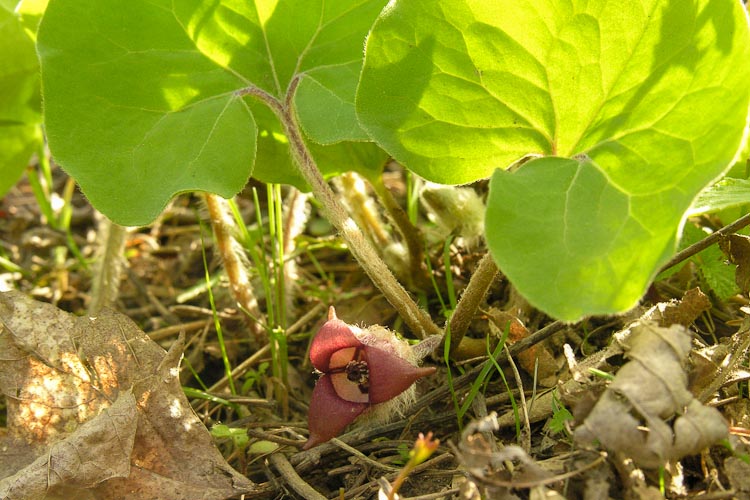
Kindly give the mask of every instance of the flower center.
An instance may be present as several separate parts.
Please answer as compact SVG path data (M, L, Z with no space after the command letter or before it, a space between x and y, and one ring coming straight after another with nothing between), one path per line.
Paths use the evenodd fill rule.
M353 360L348 362L344 370L348 380L357 384L361 393L366 394L369 392L369 369L366 361L360 360Z

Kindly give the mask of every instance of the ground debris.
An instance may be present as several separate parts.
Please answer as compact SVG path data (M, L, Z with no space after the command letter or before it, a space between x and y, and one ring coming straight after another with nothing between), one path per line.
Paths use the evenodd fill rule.
M727 424L716 409L702 405L687 389L687 377L683 365L690 351L692 336L686 328L677 324L664 328L650 322L642 322L631 328L625 355L631 360L619 370L613 382L602 394L591 411L574 431L578 443L591 443L596 440L609 450L621 453L642 467L656 468L671 460L678 460L687 455L695 453L727 436Z
M233 470L214 446L209 433L193 412L182 391L177 375L184 342L178 340L166 354L124 315L104 309L94 318L76 317L49 304L33 301L20 292L0 293L0 350L5 354L0 362L0 388L8 400L8 439L2 447L4 457L15 454L19 445L34 451L14 470L4 470L5 476L0 482L0 497L11 499L61 498L104 499L129 498L192 499L220 499L254 490L254 484Z

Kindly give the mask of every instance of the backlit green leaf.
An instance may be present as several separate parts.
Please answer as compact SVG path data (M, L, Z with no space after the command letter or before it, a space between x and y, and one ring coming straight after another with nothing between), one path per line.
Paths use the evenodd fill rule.
M214 1L170 0L88 0L80 1L52 0L41 23L38 41L44 91L46 129L53 156L73 176L96 207L120 224L145 224L154 218L175 193L199 189L230 197L241 189L253 171L256 152L265 164L256 168L261 179L303 184L282 152L286 147L275 117L269 112L256 114L257 103L242 90L255 86L283 103L295 79L299 79L300 118L303 129L317 142L327 143L366 138L355 122L352 103L357 80L350 76L361 63L363 39L384 2L369 0ZM310 109L309 103L317 94L330 97L333 92L342 106ZM345 75L334 86L336 67ZM345 169L372 167L352 164Z
M746 205L750 205L750 180L728 177L726 177L701 193L694 201L689 211L690 215L715 212L729 208Z
M42 143L38 64L33 42L29 35L25 32L21 18L4 7L0 7L0 80L0 197L19 179L33 153L40 151Z
M465 183L485 177L529 154L550 157L525 163L516 173L497 171L492 177L486 224L488 244L501 269L532 304L560 319L575 320L584 315L619 312L635 304L662 263L673 253L681 220L696 194L725 170L741 146L749 110L750 50L746 12L739 1L701 0L686 3L663 0L588 1L518 0L395 0L377 21L367 42L365 62L356 102L361 124L374 140L411 170L431 180L444 183Z
M302 123L308 136L322 144L329 144L346 140L368 140L368 136L361 128L356 118L354 107L354 90L357 86L361 65L361 60L342 67L324 67L307 73L299 88L295 97L295 104Z

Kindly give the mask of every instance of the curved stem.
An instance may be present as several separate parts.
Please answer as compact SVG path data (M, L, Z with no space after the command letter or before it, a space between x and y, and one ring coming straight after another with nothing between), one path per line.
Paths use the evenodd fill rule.
M348 245L352 254L372 281L396 310L416 336L420 338L442 334L440 328L434 323L426 312L420 308L397 280L377 252L337 200L333 191L323 178L310 152L305 143L292 109L292 97L298 84L298 78L291 82L284 105L275 97L256 87L249 87L243 90L242 94L253 95L269 106L279 119L289 142L290 151L301 174L311 187L316 199L322 204L324 214L339 232Z
M236 302L252 316L247 318L246 324L256 340L261 343L266 340L266 333L258 321L250 318L263 318L247 271L248 267L245 251L233 236L238 233L237 225L232 215L229 201L215 194L205 193L204 197L217 248L223 264L229 284L230 293Z
M458 302L450 320L450 330L451 334L450 351L452 353L456 350L468 329L471 321L493 282L499 271L498 267L488 251L480 261L460 299Z

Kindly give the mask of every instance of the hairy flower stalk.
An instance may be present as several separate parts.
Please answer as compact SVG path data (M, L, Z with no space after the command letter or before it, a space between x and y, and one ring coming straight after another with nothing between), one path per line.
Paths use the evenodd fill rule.
M377 326L364 329L346 323L336 317L335 309L331 306L327 321L316 334L311 347L310 358L316 370L323 373L316 385L311 399L308 420L310 436L303 448L308 449L329 440L337 435L360 415L368 414L387 419L414 398L413 384L417 379L432 374L437 370L433 367L418 368L412 348L396 338L393 332Z

